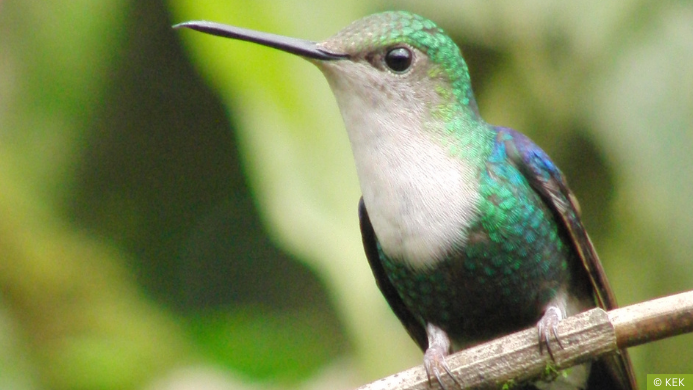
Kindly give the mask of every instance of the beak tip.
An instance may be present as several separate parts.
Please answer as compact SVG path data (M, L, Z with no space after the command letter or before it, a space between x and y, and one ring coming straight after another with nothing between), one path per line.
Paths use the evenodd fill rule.
M184 22L178 23L172 26L172 30L173 29L187 28L191 22L187 21L189 22Z
M205 27L210 28L207 26L211 23L204 21L185 21L187 22L182 22L174 25L173 24L172 29L178 30L183 28L187 28L204 32L203 30Z

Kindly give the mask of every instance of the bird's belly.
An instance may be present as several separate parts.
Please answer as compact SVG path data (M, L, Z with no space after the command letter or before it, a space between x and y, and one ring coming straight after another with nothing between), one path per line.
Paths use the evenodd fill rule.
M534 217L515 226L509 225L489 233L481 221L470 228L465 246L452 250L445 260L433 264L427 269L412 268L403 262L383 259L386 272L408 308L424 323L432 323L444 329L457 345L480 342L535 324L542 315L547 304L568 281L567 265L573 250L566 243L553 218L538 218ZM547 213L549 210L539 210L535 207L531 213Z

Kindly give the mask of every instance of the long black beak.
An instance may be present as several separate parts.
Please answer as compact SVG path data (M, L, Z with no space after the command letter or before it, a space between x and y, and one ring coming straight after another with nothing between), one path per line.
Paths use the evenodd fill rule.
M235 39L257 43L265 46L272 47L287 52L309 58L326 61L344 59L349 57L344 53L334 53L318 46L316 42L288 37L231 26L213 22L203 21L191 21L178 24L173 26L174 29L184 28L188 28L213 35Z

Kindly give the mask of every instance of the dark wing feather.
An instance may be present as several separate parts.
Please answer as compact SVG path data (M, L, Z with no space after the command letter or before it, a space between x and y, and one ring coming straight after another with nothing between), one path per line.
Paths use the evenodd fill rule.
M376 281L378 287L393 311L404 326L410 336L424 352L428 346L427 335L423 326L412 314L407 308L386 274L382 264L376 236L369 218L363 199L362 197L359 202L359 218L363 244L368 261Z
M562 222L590 280L597 303L602 309L609 310L616 308L617 304L595 249L582 223L580 216L579 206L564 177L545 152L524 135L511 129L503 128L496 128L498 132L497 141L505 145L507 155L511 162L520 170L531 185L541 196ZM618 382L621 389L637 389L636 383L631 363L626 350L621 350L619 355L608 356L602 359L606 364L606 368Z

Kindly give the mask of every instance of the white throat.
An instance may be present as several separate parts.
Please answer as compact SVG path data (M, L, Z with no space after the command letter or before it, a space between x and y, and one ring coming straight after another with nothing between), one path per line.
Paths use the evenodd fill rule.
M365 94L356 92L364 85L352 85L361 80L350 80L341 68L338 79L325 72L338 102L350 140L364 201L375 232L382 249L388 257L406 262L414 268L430 267L445 257L455 244L460 245L466 241L467 227L476 215L479 195L477 170L460 159L452 158L442 139L435 139L434 133L424 130L429 104L413 98L409 91L393 91L387 95L380 88ZM407 96L399 102L396 98Z

